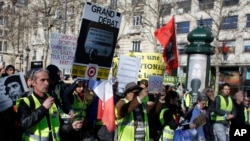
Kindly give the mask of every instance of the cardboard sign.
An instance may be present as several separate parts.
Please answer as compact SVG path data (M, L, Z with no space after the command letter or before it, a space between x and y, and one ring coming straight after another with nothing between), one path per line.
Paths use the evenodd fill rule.
M83 75L88 74L86 73L88 64L94 64L98 66L97 78L104 79L108 80L108 75L111 67L114 51L116 45L117 37L119 32L119 28L121 23L121 18L122 18L121 14L112 10L99 5L92 3L88 2L84 5L82 22L79 36L78 38L76 51L73 65L72 70L72 76L83 77L88 77Z
M193 120L193 125L194 123L196 125L196 129L197 128L206 124L206 120L205 115L201 113L200 115Z
M27 85L25 81L25 79L23 73L17 73L12 75L0 78L0 93L1 95L5 95L10 98L14 102L18 99L24 96L24 92L28 91Z

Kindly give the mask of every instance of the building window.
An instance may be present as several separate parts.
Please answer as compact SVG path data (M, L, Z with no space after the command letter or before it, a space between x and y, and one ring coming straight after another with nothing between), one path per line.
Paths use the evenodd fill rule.
M233 6L239 4L239 0L224 0L222 6Z
M190 22L188 21L186 22L181 22L177 23L177 34L186 33L190 32L189 31Z
M4 41L3 48L4 52L7 52L7 45L8 47L7 41Z
M238 20L238 16L228 16L230 17L225 17L222 22L221 29L236 29L237 27Z
M205 28L209 30L213 29L212 28L212 19L203 19L202 21ZM197 25L200 25L201 20L197 20Z
M133 26L140 26L141 24L141 19L142 19L141 15L135 15L133 18Z
M4 36L7 37L8 35L8 30L4 30Z
M221 44L219 51L221 53L223 53L223 43L224 43L226 48L228 48L228 53L235 53L235 48L236 44L235 46L235 41L225 41L222 43Z
M244 40L244 52L250 52L250 40Z
M3 16L0 16L0 25L5 25L7 21L6 20Z
M250 27L250 14L245 15L247 16L246 27Z
M119 0L111 0L111 3L112 9L117 9L117 1Z
M3 34L3 30L0 30L0 35L2 38Z
M34 35L36 38L38 34L36 33L38 32L37 29L34 29Z
M166 4L161 5L160 16L163 17L167 15L170 15L171 13L171 4L170 3L166 3Z
M200 10L213 9L214 5L214 0L199 0L199 8Z
M59 27L57 27L56 30L57 33L61 33L61 28Z
M189 44L187 43L179 43L181 44L177 44L178 52L180 54L185 54L185 50L187 45Z
M144 0L132 0L132 5L136 5L144 2L142 1Z
M0 2L0 10L1 12L4 8L5 3L4 2Z
M134 52L140 52L140 45L141 41L132 41L133 45L132 50Z
M33 50L33 55L32 60L36 60L36 54L37 54L36 50Z
M7 52L7 41L0 41L0 52Z
M177 14L181 14L190 12L191 10L191 0L179 0L177 3L177 8L178 6L177 10Z

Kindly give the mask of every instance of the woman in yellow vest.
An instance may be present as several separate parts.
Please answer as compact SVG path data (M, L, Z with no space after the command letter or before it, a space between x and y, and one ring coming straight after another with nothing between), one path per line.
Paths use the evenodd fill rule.
M152 103L148 102L147 104L142 102L142 99L148 95L148 88L141 89L135 82L130 82L125 86L124 97L117 102L116 107L116 119L118 130L118 141L134 141L138 140L143 141L149 141L149 133L148 120L148 116L147 114L154 104L152 101Z
M81 120L86 123L86 118L87 102L85 96L83 92L87 89L86 82L85 82L82 80L76 80L75 82L68 87L69 88L65 90L65 94L62 101L63 101L63 105L67 105L69 106L64 106L64 111L69 114L72 119L75 120ZM80 140L81 140L84 138L83 134L84 134L82 129L80 132L75 132L71 133L68 135L66 136L71 136L71 139Z
M17 109L18 119L20 123L20 126L24 132L23 131L22 141L60 141L60 137L59 133L62 131L65 132L69 132L81 129L82 125L82 121L75 121L69 124L63 124L60 119L58 109L58 105L55 105L54 98L50 96L47 92L48 92L49 83L49 79L48 70L40 69L32 74L32 79L33 93L28 97L21 98L17 102Z

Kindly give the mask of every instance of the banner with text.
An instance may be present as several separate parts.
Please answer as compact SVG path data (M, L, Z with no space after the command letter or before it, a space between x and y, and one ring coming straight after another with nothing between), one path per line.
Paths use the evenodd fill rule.
M77 37L64 34L57 33L53 33L52 31L50 38L50 48L51 54L50 59L50 63L53 64L57 65L59 68L66 69L71 68L72 66L75 52L77 43Z
M73 65L72 72L72 76L83 77L89 77L85 76L87 70L88 72L87 66L90 64L96 64L98 67L97 78L104 79L108 79L108 75L111 67L114 51L116 44L122 17L120 13L106 8L93 3L87 2L84 6L83 13L82 22L80 31L77 43L77 46Z
M162 59L162 54L158 53L146 53L134 52L129 56L133 56L137 58L140 58L141 62L141 65L138 77L138 81L140 81L142 79L147 79L148 81L149 75L154 75L163 76L163 75L165 68L164 63Z

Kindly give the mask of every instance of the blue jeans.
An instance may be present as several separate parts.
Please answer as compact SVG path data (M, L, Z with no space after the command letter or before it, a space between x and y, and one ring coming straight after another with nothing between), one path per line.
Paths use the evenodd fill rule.
M230 126L219 123L214 123L213 126L213 130L215 138L215 141L229 141L229 127Z

